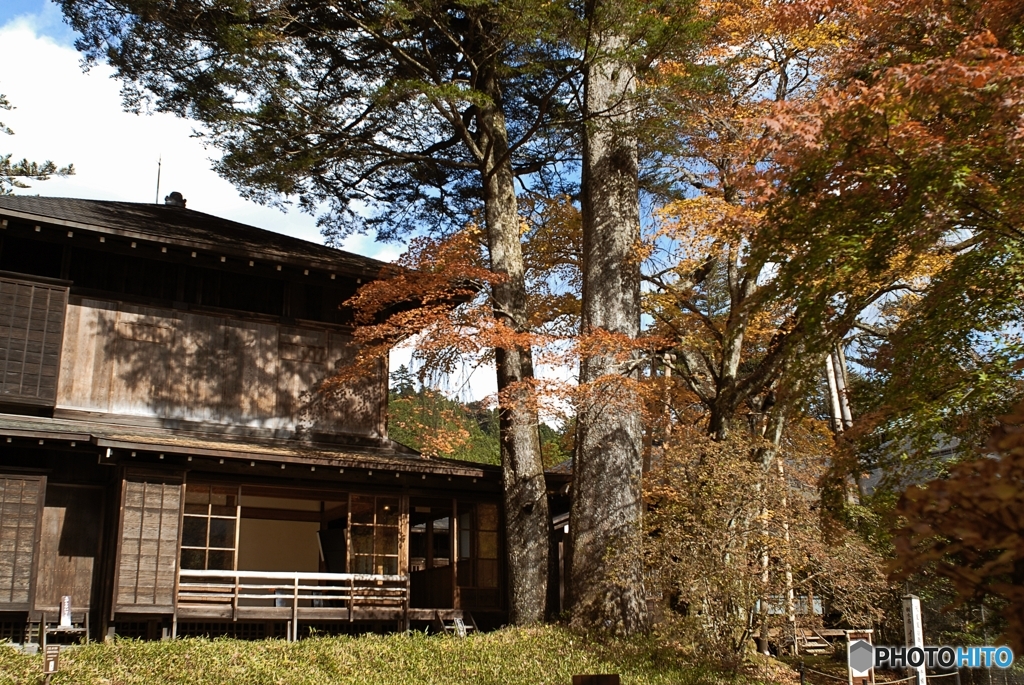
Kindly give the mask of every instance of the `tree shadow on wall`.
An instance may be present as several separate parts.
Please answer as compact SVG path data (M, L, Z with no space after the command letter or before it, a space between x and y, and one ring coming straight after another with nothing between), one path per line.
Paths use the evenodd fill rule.
M214 424L219 432L286 438L309 438L337 433L377 435L383 409L379 379L353 379L341 385L329 381L353 356L336 334L183 312L136 313L104 309L93 324L95 339L103 341L103 357L113 368L107 394L111 413L153 417L163 428L182 428L189 424Z

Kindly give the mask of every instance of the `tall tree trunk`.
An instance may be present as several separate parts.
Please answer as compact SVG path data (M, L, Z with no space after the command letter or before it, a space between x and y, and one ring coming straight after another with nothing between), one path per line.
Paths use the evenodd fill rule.
M538 622L544 619L547 591L550 524L538 428L538 417L532 382L534 374L531 348L510 346L496 349L497 386L499 393L499 417L510 594L511 621L518 626ZM492 77L482 79L481 88L491 96L492 102L482 106L479 116L480 146L485 155L482 167L486 229L492 270L507 277L492 288L492 301L496 317L515 330L523 331L527 317L527 301L524 263L520 239L520 227L511 161L508 152L508 137L501 105L501 95L496 80Z
M830 400L830 415L833 432L838 436L845 430L852 428L853 423L848 391L848 378L846 370L845 357L840 344L835 344L832 349L825 357L827 378ZM847 504L855 505L859 504L862 496L863 483L859 473L853 472L846 475L844 484Z
M837 388L843 426L847 430L853 427L852 413L849 398L848 376L844 352L841 343L837 343L833 347L831 355Z
M785 403L776 405L766 420L762 436L768 439L770 445L757 451L760 463L765 472L766 480L771 477L769 472L773 463L782 493L778 514L781 520L783 555L785 559L783 568L785 609L788 623L786 633L793 638L793 646L794 654L798 654L799 646L796 631L796 620L794 578L790 558L791 535L788 514L788 484L785 473L785 467L780 454L781 439L785 428L787 411ZM769 574L770 562L767 549L762 553L763 580L766 588L770 580ZM762 625L761 638L766 649L768 642L768 626L766 620ZM771 597L762 597L762 606L767 607L771 601ZM766 524L770 517L768 511L763 511L763 520ZM770 537L770 531L766 531Z
M825 355L826 371L826 378L828 386L829 396L830 421L833 432L837 434L842 433L845 427L841 405L841 399L833 355L829 353Z
M639 375L639 369L630 370L608 350L586 353L581 363L580 383L586 387L577 420L577 441L573 469L570 527L570 591L573 620L577 625L605 628L621 634L639 633L648 627L640 549L642 530L642 433L640 401L630 378ZM633 339L640 333L640 267L635 253L640 240L637 141L633 128L635 74L631 64L622 55L626 42L622 35L592 30L584 88L586 127L583 148L582 202L583 218L583 334L606 331ZM596 0L588 8L593 25L602 24L605 8Z

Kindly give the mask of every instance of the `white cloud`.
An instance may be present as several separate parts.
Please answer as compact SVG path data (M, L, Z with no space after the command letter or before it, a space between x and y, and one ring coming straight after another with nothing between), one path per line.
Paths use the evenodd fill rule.
M0 90L17 109L3 113L2 119L17 135L0 137L0 150L33 160L51 159L59 164L75 163L76 176L37 183L20 193L140 202L156 201L157 161L163 157L159 201L172 190L183 192L191 208L316 242L323 242L313 217L295 210L285 213L243 200L232 185L209 169L218 151L204 148L192 135L193 124L166 114L139 116L122 111L118 82L111 78L111 68L101 65L84 74L79 65L80 56L72 47L60 44L42 32L53 33L56 22L50 4L39 15L23 15L0 26L0 40L7 58L0 62ZM395 258L395 249L365 239L352 241L353 251L385 259Z
M0 27L0 43L8 57L0 62L0 93L5 93L16 110L0 113L0 119L15 131L15 136L0 136L0 151L13 153L14 158L75 164L76 176L37 183L18 194L141 202L156 201L157 160L163 157L159 201L172 190L183 192L190 208L319 243L323 242L313 217L292 209L288 214L243 200L232 185L210 170L210 160L218 151L204 148L192 135L193 124L166 114L139 116L121 110L120 86L109 67L99 65L84 74L79 65L80 55L68 44L73 38L50 2L39 13L19 16ZM468 367L458 376L447 380L447 390L463 400L482 399L496 393L494 365L473 369ZM344 242L344 249L390 262L397 258L403 249L401 245L377 243L371 236L353 235ZM411 349L401 348L392 353L391 369L410 362Z

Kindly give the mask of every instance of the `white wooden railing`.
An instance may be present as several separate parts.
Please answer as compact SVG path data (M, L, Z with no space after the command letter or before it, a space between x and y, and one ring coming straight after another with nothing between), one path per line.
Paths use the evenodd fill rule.
M394 615L407 624L409 603L409 577L405 575L199 570L179 570L174 621L175 629L179 614L198 616L209 610L234 621L240 618L289 618L289 639L297 639L299 619L335 618L342 614L351 622L360 610L376 610L378 614Z

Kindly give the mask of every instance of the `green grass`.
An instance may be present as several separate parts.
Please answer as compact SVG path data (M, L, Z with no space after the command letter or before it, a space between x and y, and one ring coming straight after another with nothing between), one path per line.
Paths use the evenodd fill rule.
M655 638L605 640L586 638L556 626L530 629L508 629L461 639L419 634L305 639L294 644L276 640L249 642L226 639L185 639L163 642L120 640L65 649L61 655L61 670L53 679L52 684L127 685L221 685L225 684L266 685L412 685L570 685L572 675L586 673L620 673L625 685L713 685L727 680L712 671L690 665L681 651ZM26 656L0 646L0 684L34 685L41 682L41 656Z

